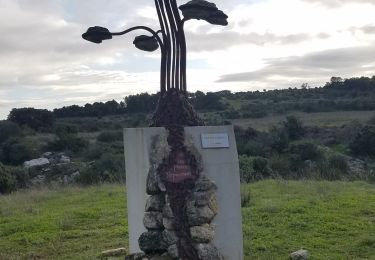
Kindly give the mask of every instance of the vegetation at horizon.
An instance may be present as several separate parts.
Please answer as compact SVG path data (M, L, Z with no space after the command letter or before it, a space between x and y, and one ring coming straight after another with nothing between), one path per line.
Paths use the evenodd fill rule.
M203 93L198 91L189 95L191 101L208 125L234 124L241 169L241 180L246 183L269 178L329 180L358 180L375 181L375 78L360 78L344 79L334 77L323 88L310 88L305 84L299 89L291 89L233 93L225 91ZM80 172L80 176L75 180L82 184L96 184L106 182L125 182L122 133L122 128L147 126L147 120L156 103L158 96L144 93L126 97L123 102L110 101L105 103L87 104L83 107L73 106L56 109L52 112L31 108L13 109L5 121L0 121L0 193L6 193L29 186L30 181L39 174L27 171L21 167L24 161L40 157L45 152L63 152L72 158L74 165ZM56 176L62 172L55 172Z

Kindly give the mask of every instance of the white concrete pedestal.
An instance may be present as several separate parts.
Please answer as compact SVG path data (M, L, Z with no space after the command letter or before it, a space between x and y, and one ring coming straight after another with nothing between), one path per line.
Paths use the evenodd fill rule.
M215 182L218 187L217 196L219 213L215 218L213 222L215 226L215 237L213 242L219 250L222 255L228 260L243 260L243 248L242 227L241 206L240 183L238 157L233 128L232 126L204 126L202 127L185 127L185 135L190 136L192 139L195 147L202 156L204 170L203 171L209 179ZM149 154L153 137L168 132L163 128L132 128L130 129L124 129L124 138L126 169L127 203L129 231L129 244L130 253L135 253L140 252L138 245L138 239L141 234L146 231L142 222L147 197L146 190L146 182L149 169ZM229 140L229 147L225 148L203 148L201 138L202 134L228 134Z

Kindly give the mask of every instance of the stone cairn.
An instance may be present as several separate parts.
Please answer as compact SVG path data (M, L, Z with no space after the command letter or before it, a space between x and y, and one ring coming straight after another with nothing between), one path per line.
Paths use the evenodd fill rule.
M143 222L147 230L140 237L138 241L140 248L145 254L133 259L149 259L216 260L223 259L218 250L212 242L215 234L215 228L211 223L218 211L216 195L217 186L204 175L200 156L190 141L185 138L183 127L167 127L169 132L168 136L159 136L154 140L150 160L150 168L147 180L147 192L149 196L147 200Z

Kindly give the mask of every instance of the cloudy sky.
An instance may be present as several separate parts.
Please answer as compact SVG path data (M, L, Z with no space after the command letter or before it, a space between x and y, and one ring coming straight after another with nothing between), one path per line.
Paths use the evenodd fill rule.
M216 5L229 15L229 25L225 27L211 25L201 21L189 21L186 25L188 52L188 91L215 91L225 89L236 91L258 90L291 87L299 87L303 82L313 86L321 86L333 76L349 77L360 76L373 76L375 68L375 0L215 0ZM158 89L160 52L145 53L134 48L132 42L136 34L116 38L98 45L81 40L81 35L89 26L98 25L107 27L114 31L119 31L135 25L147 25L158 30L155 10L151 0L92 0L88 1L66 0L0 0L0 119L5 118L12 107L31 107L51 109L68 105L115 99L120 100L127 95L148 91L154 94ZM187 1L178 1L181 5Z

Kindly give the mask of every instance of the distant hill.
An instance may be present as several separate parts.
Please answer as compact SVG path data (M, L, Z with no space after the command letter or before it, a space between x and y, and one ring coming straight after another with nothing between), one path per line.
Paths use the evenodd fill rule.
M311 88L305 83L299 88L280 89L265 91L253 91L233 93L227 90L215 92L204 93L200 91L188 94L190 101L198 112L205 112L222 111L224 117L232 119L237 118L258 118L273 114L282 114L290 111L313 112L350 111L367 110L375 110L375 76L371 78L365 77L345 79L334 77L322 87ZM102 116L122 114L147 113L151 113L155 108L158 98L158 94L141 93L141 94L127 96L120 102L113 100L105 102L96 102L92 104L87 104L83 106L73 105L54 109L53 112L56 118L71 117L79 117Z

